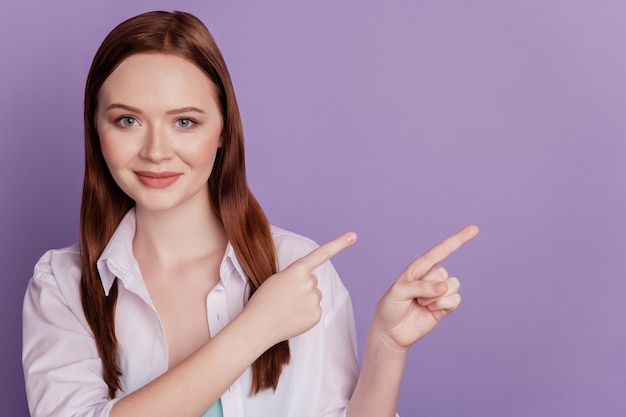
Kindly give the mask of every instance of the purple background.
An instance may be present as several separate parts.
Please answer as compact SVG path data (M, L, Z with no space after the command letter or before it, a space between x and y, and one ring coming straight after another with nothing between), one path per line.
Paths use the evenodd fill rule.
M348 229L359 232L359 243L334 261L353 297L361 346L376 300L410 260L467 222L481 225L482 235L444 264L462 279L464 300L459 311L413 348L406 371L399 410L402 416L626 416L626 332L626 220L626 3L620 0L418 1L321 1L295 5L286 1L162 1L41 1L5 2L0 18L0 170L1 268L0 415L27 416L21 366L21 301L35 262L46 249L68 245L76 240L83 165L82 134L82 89L91 58L105 34L124 18L152 9L184 9L196 14L211 28L230 66L244 119L250 183L273 223L323 242Z

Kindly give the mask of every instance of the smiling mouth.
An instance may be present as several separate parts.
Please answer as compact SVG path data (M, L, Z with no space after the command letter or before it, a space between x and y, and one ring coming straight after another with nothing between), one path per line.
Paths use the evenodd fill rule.
M135 173L140 182L146 186L152 188L164 188L170 186L183 174L174 172L161 172L139 171L135 171Z

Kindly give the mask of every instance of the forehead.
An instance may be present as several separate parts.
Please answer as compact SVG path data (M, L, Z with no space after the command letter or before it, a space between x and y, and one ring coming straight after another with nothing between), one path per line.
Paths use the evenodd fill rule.
M186 106L193 103L198 104L209 101L216 102L217 88L205 73L194 63L184 58L175 55L155 53L142 53L132 55L123 60L104 82L98 95L98 102L114 102L155 104L159 103L171 106Z

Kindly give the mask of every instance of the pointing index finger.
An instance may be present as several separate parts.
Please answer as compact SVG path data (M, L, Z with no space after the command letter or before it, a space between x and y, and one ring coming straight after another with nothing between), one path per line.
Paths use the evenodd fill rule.
M408 268L412 271L410 279L419 279L431 269L435 265L441 262L466 243L478 235L480 229L475 225L468 225L453 235L441 241L413 262Z
M304 257L300 258L298 262L305 265L311 271L324 263L343 250L350 246L355 242L356 242L357 236L354 232L349 232L320 246Z

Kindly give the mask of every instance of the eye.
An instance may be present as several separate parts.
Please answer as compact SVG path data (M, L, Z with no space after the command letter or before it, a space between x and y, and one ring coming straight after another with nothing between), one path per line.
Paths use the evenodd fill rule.
M184 129L188 129L197 123L193 120L189 118L180 118L176 120L176 122L177 126Z
M117 122L120 126L125 127L132 127L138 125L138 124L137 120L133 117L129 116L123 116L118 119Z

